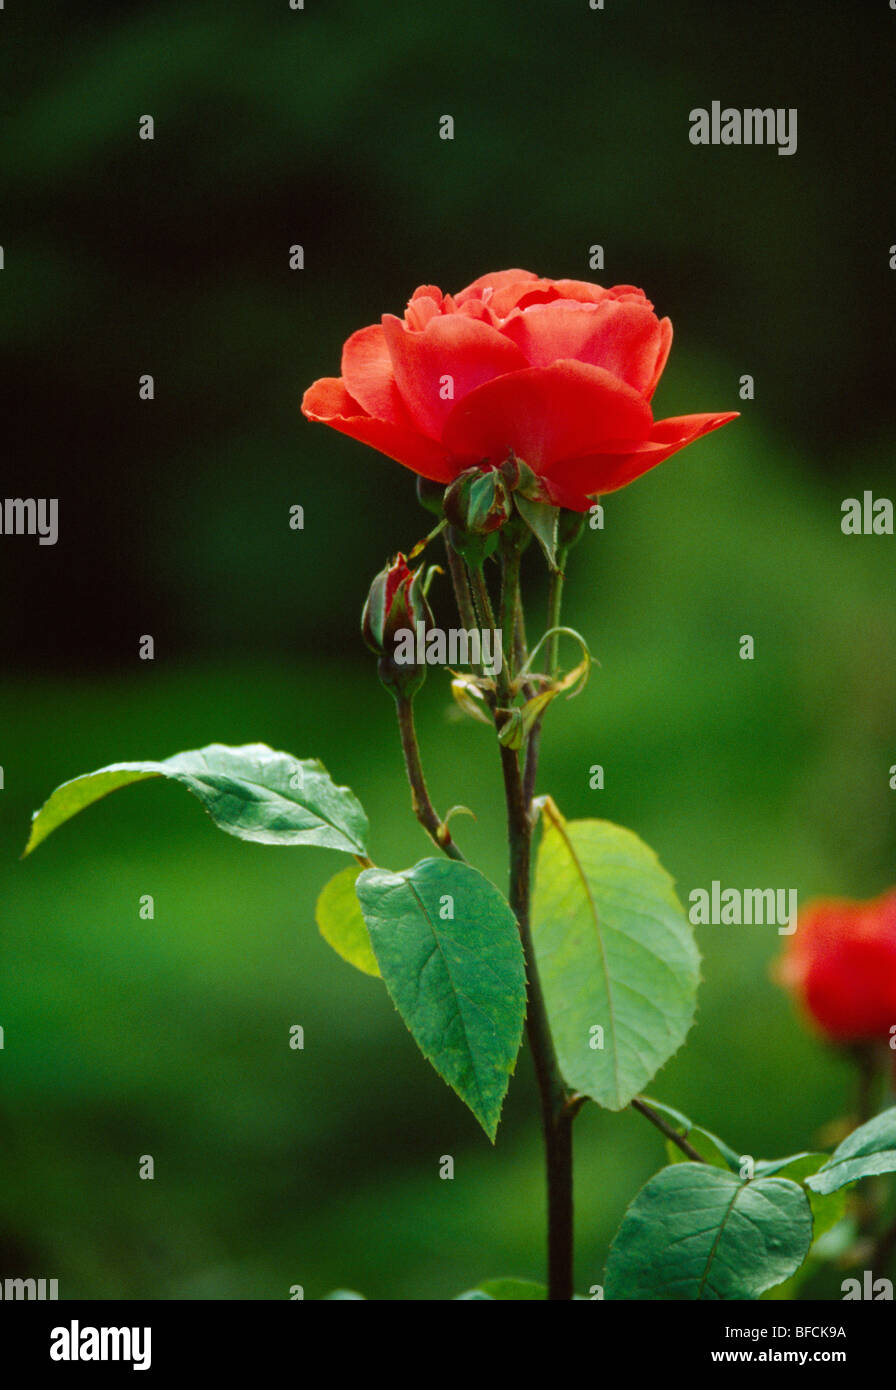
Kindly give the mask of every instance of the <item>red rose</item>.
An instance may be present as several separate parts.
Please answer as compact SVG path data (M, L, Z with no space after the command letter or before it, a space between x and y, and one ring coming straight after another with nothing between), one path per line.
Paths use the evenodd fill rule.
M888 1041L896 1021L896 888L869 903L843 900L818 900L799 914L797 930L788 941L777 971L780 982L791 989L829 1039L839 1042Z
M349 337L342 352L342 377L318 379L303 396L303 413L371 446L428 479L446 484L471 465L500 466L511 450L541 478L550 502L581 512L588 509L592 497L619 489L702 435L737 417L737 412L687 415L655 422L649 404L669 353L673 329L668 318L659 320L642 291L626 285L607 289L587 282L543 279L521 269L485 275L455 296L444 296L436 286L420 286L409 302L403 320L391 315Z

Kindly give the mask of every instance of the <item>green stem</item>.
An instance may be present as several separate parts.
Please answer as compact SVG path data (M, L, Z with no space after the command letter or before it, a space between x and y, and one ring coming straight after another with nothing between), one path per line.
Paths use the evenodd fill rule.
M871 1269L882 1276L886 1276L896 1250L896 1221L893 1221L881 1234L872 1249L867 1261Z
M482 566L469 566L472 591L479 614L481 626L496 631L496 620ZM506 658L506 628L504 628L505 609L507 600L507 585L505 581L502 591L502 648L505 654L500 671L495 673L495 695L498 706L505 710L509 705L511 698L510 682ZM511 614L515 605L515 596L509 599ZM512 656L512 634L510 651Z
M551 571L548 600L547 630L560 627L560 621L566 564L569 551L569 546L559 548L557 552L557 571ZM540 746L542 719L539 719L533 728L526 747L525 771L525 785L524 789L527 806L531 806L535 793ZM559 657L559 632L554 632L548 642L548 675L553 679L556 675Z
M573 1298L573 1204L572 1123L577 1107L570 1107L568 1093L561 1075L551 1033L535 957L530 917L532 822L524 797L517 752L501 747L501 757L507 803L510 868L509 901L517 920L524 953L528 983L526 1028L540 1096L546 1164L548 1211L548 1298L553 1301L567 1301Z
M856 1099L857 1124L861 1125L869 1121L876 1114L881 1101L884 1078L889 1069L890 1055L888 1050L873 1043L858 1044L852 1051L858 1071ZM866 1233L872 1231L877 1227L886 1204L888 1192L888 1184L884 1176L878 1175L866 1182L856 1194L856 1213L859 1229Z
M653 1124L691 1160L702 1163L706 1162L693 1146L669 1124L651 1107L638 1096L631 1101L632 1108L645 1117Z
M528 647L524 615L520 598L518 592L516 606L515 632L514 643L514 658L515 670L520 671L525 667L528 657ZM523 693L526 699L532 698L536 689L528 679L523 685Z
M500 619L502 634L502 645L505 665L515 666L517 654L517 623L520 612L519 589L521 550L519 546L510 541L505 549L504 558L501 595Z
M858 1125L864 1124L875 1115L877 1109L878 1093L883 1069L881 1056L877 1048L871 1043L858 1045L852 1049L857 1068L856 1108Z
M452 547L446 533L445 540L446 554L461 623L468 630L476 628L477 622L466 568L462 559Z
M557 551L557 570L551 573L549 589L547 629L559 627L565 578L565 567L568 555L568 547L560 547ZM548 673L552 678L556 675L559 657L559 632L555 631L551 636L548 647Z
M531 927L531 866L533 823L524 789L517 751L501 746L500 752L506 799L510 869L509 878L509 902L516 917L524 954L528 984L526 1028L539 1091L546 1162L548 1218L548 1296L551 1301L570 1301L573 1297L573 1176L572 1123L579 1105L572 1105L558 1064L536 962ZM517 618L519 587L519 552L505 554L501 608L504 631L512 634Z
M396 709L403 753L412 796L412 804L415 816L437 846L450 858L463 861L465 857L454 843L448 828L437 814L430 799L424 776L415 727L412 700L404 695L396 695Z
M475 603L483 626L495 629L496 621L482 565L472 565L468 567L471 587Z

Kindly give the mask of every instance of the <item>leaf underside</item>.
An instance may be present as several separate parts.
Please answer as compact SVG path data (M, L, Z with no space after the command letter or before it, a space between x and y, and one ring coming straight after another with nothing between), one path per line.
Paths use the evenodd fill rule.
M121 787L160 776L180 783L197 797L220 830L244 840L271 845L313 845L365 856L368 825L363 809L349 788L335 786L319 760L301 760L258 743L234 747L213 744L201 749L180 753L160 762L148 761L113 764L60 785L33 817L30 836L22 857L30 853L59 826L80 811Z
M891 1107L855 1130L841 1143L823 1166L814 1174L806 1179L806 1185L818 1194L828 1194L848 1184L863 1178L896 1171L896 1107Z
M323 888L316 903L315 916L321 935L342 958L362 972L378 978L380 973L371 943L369 934L356 894L355 885L361 869L353 864L341 870Z

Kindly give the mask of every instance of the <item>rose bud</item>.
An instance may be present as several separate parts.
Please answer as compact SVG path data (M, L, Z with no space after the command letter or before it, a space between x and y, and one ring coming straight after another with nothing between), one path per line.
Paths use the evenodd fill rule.
M517 492L529 500L547 503L551 502L550 494L544 481L522 460L511 451L500 467L500 472L510 492Z
M433 617L423 591L422 570L411 571L403 554L399 553L373 580L362 614L362 635L367 646L379 657L378 670L381 682L395 694L410 697L422 686L426 675L426 665L401 658L409 651L416 653L419 621L424 624L424 635L433 625Z
M830 1041L846 1044L890 1040L896 1021L896 888L872 901L816 900L799 913L796 933L788 939L776 973L779 982L789 989Z
M477 567L497 548L498 538L497 533L513 515L513 506L508 487L501 473L493 469L472 468L464 471L445 492L444 503L445 515L450 524L449 541L453 549L471 565Z
M512 515L512 504L507 485L501 473L495 470L474 468L465 471L453 482L444 494L444 512L451 525L461 532L482 536L501 528Z

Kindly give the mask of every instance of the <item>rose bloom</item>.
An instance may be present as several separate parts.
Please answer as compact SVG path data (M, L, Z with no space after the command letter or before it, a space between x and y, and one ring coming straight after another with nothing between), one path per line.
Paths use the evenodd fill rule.
M776 971L778 980L791 990L829 1040L844 1043L889 1040L896 1018L896 888L868 903L834 899L811 902L799 915L796 933L788 940Z
M387 313L378 324L358 330L344 345L340 377L318 379L304 395L303 413L373 447L427 479L447 484L470 466L499 467L512 450L541 479L545 500L583 513L593 497L619 489L703 435L737 417L737 412L686 415L655 421L649 404L669 354L673 331L669 318L658 319L642 290L629 286L606 288L582 281L542 279L522 269L485 274L457 295L445 295L435 286L420 286L413 295L402 319Z

